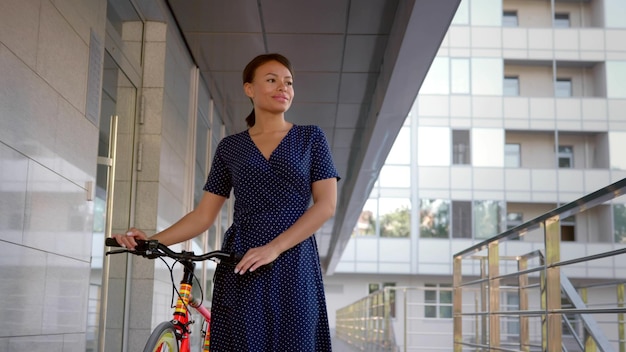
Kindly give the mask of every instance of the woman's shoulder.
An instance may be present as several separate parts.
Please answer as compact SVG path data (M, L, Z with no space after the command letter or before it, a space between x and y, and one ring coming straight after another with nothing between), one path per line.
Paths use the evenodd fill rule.
M317 125L298 125L294 124L294 128L297 128L298 132L302 134L309 135L309 136L324 135L324 133L321 127Z

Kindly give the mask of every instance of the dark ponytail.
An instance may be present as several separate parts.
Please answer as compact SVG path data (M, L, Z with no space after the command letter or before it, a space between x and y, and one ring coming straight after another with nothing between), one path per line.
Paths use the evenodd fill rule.
M247 116L245 120L247 124L248 127L250 127L254 126L255 122L255 114L254 107L248 116Z
M280 54L274 53L268 54L262 54L257 56L248 63L244 69L242 76L244 85L246 83L252 83L257 68L267 62L272 61L277 61L288 69L293 77L293 71L292 66L290 62L287 58ZM251 113L245 118L248 127L254 126L255 122L255 113L253 108Z

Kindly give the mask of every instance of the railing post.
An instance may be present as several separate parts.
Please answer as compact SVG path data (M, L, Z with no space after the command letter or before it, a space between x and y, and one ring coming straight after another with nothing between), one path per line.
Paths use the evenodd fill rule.
M489 286L488 290L489 294L489 306L488 310L489 320L489 348L500 348L500 315L492 312L500 310L500 288L498 276L499 276L499 241L495 241L488 244L488 268Z
M625 317L624 313L617 313L618 325L619 351L622 352L626 352L626 335L624 327L626 322L624 321ZM624 308L625 298L625 283L617 284L616 291L617 289L617 304L618 308Z
M519 319L520 328L519 335L519 343L520 351L526 352L530 352L529 325L529 317L523 314L520 314ZM519 311L526 311L529 309L528 298L528 274L521 274L518 278L518 289ZM518 261L518 271L525 271L528 267L528 259L526 256L522 256Z
M545 222L544 232L545 238L546 262L545 270L546 292L547 335L547 348L543 351L560 351L562 342L562 325L561 314L553 311L561 309L560 267L552 267L552 265L560 261L560 223L559 216L549 218Z
M480 312L484 313L488 311L487 304L487 295L488 283L484 282L481 285L481 303ZM481 339L480 343L486 346L487 342L487 338L488 324L487 325L488 317L485 315L481 315ZM487 268L487 258L481 258L481 279L485 279L488 277Z
M586 328L584 331L584 338L585 352L596 352L597 350L597 345L591 334L590 335ZM580 297L587 307L588 301L588 289L586 288L581 288L580 291Z
M453 330L454 352L462 352L462 290L461 286L462 280L462 257L459 256L454 258L453 263Z

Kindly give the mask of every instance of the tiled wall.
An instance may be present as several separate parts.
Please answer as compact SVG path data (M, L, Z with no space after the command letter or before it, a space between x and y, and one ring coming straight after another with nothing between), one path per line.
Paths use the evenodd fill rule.
M84 351L92 230L92 203L88 201L87 183L95 179L98 129L85 118L85 98L90 30L103 35L106 0L83 2L67 2L7 0L0 2L0 298L0 317L0 351Z

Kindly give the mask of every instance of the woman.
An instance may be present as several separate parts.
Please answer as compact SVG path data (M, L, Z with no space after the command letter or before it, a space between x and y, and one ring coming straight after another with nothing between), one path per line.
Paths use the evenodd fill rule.
M338 175L333 163L327 141L321 129L316 126L298 126L286 121L284 115L289 108L294 96L292 67L288 59L279 54L264 54L256 57L245 68L243 74L243 90L253 103L254 109L246 119L249 128L245 131L226 137L219 143L205 187L205 193L197 208L167 229L150 237L168 245L185 241L205 231L212 225L225 201L233 188L235 198L233 223L225 234L223 250L245 254L234 270L218 265L214 279L211 332L211 351L331 351L331 345L321 271L314 233L335 213ZM134 249L136 238L145 239L147 235L136 229L132 229L125 235L114 235L120 244ZM272 267L262 267L272 262Z

